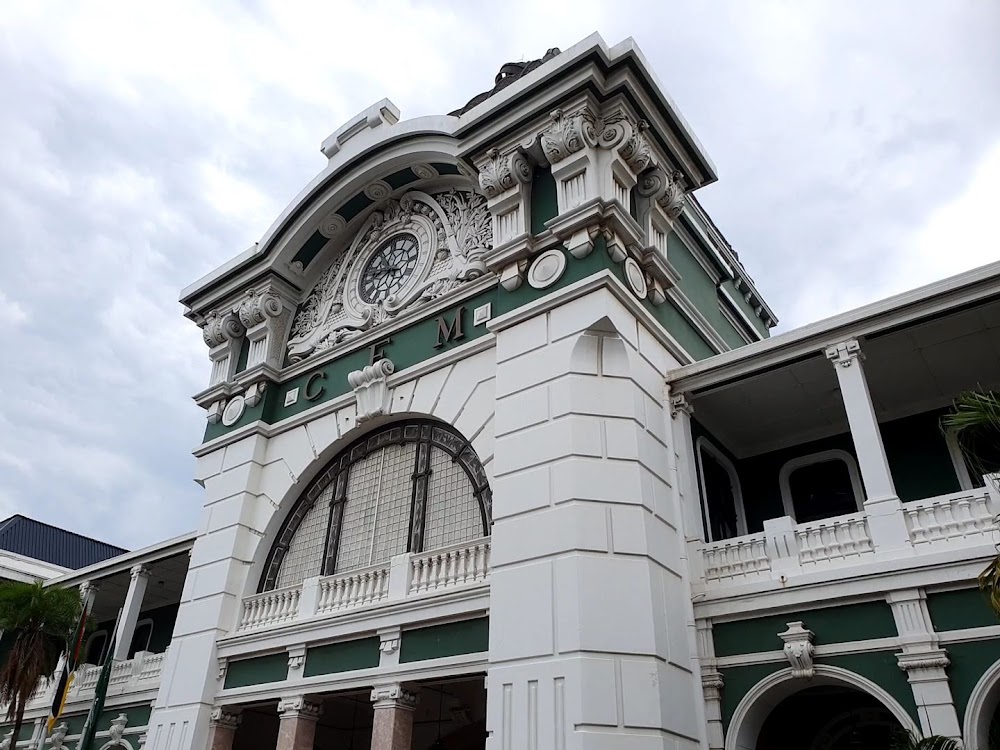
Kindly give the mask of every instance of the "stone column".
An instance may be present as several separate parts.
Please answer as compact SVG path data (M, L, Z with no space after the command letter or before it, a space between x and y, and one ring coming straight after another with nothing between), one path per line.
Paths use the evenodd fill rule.
M677 490L681 498L685 539L704 541L705 537L702 505L698 487L695 456L691 430L691 417L694 410L686 393L677 393L670 396L670 410L676 458Z
M312 702L301 696L290 697L279 700L278 709L280 721L276 750L313 750L314 744L316 724L321 711L321 704Z
M139 616L149 575L149 569L142 565L136 565L130 569L131 579L121 616L118 623L113 658L120 661L128 658L128 654Z
M371 694L374 712L371 750L410 750L412 741L413 715L417 700L416 694L408 690L397 682L373 687Z
M711 621L706 619L697 619L696 623L697 637L697 651L700 664L708 747L712 750L722 750L724 746L724 736L721 701L724 682L722 673L718 671L714 647L714 641Z
M922 732L925 736L938 735L961 740L961 731L959 721L946 670L950 663L946 651L939 646L939 639L932 625L926 603L926 596L923 590L909 589L890 592L887 597L892 610L903 651L896 655L898 665L907 675L917 708Z
M900 502L897 496L862 364L864 356L857 339L850 339L825 349L825 354L835 367L866 494L865 504L872 541L876 551L898 551L911 547Z
M232 750L236 731L241 718L241 709L237 707L221 706L213 709L210 717L207 750Z

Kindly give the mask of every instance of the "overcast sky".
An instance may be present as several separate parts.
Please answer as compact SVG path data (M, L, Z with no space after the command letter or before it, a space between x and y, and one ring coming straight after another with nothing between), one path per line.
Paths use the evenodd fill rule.
M201 504L190 452L203 435L204 414L189 398L208 383L209 363L198 329L182 317L178 290L258 240L280 210L326 162L317 149L324 138L359 111L385 96L400 106L404 118L450 111L489 86L503 61L539 58L550 46L565 49L597 29L610 45L632 35L717 165L721 180L698 194L781 319L781 331L996 259L995 219L1000 207L1000 5L992 0L875 2L590 2L274 2L62 3L0 2L0 517L19 512L135 549L196 527Z

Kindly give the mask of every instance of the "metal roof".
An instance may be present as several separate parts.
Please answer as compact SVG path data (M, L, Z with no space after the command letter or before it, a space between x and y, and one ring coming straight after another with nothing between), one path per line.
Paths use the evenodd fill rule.
M0 549L70 569L82 568L121 554L128 550L96 540L17 514L0 522Z

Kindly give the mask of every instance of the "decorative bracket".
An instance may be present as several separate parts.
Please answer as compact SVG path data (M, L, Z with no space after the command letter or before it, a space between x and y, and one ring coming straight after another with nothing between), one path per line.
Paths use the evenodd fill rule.
M128 716L124 713L119 713L115 719L113 720L109 729L110 743L115 746L121 745L124 732L128 722Z
M690 417L694 412L693 406L690 402L686 393L679 393L671 396L670 401L670 412L672 418L676 418L681 411Z
M310 701L303 696L294 696L290 697L281 698L278 703L278 713L283 718L294 718L305 719L314 721L318 720L321 713L321 704Z
M857 339L853 338L829 347L825 351L825 355L831 362L845 368L851 367L855 361L863 361L864 354Z
M395 367L390 359L381 359L373 364L348 374L348 383L355 392L357 400L357 422L361 422L389 413L389 390L385 379L394 372Z
M213 708L210 717L210 725L230 729L236 729L241 720L241 709L237 707L227 706L218 706Z
M815 648L813 644L814 634L811 630L804 628L802 620L787 623L787 631L777 634L784 642L783 651L792 668L792 678L812 679L814 673L813 657Z
M402 708L412 710L417 706L417 695L397 682L373 687L370 698L374 708Z

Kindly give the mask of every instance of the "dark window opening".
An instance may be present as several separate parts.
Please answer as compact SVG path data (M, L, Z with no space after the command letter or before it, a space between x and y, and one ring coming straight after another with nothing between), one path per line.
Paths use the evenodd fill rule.
M739 534L738 527L736 503L736 494L729 471L708 451L701 450L701 462L708 515L709 534L712 541L735 537Z
M851 474L845 461L841 459L830 459L797 468L790 473L788 483L796 521L802 523L853 513L858 510Z

